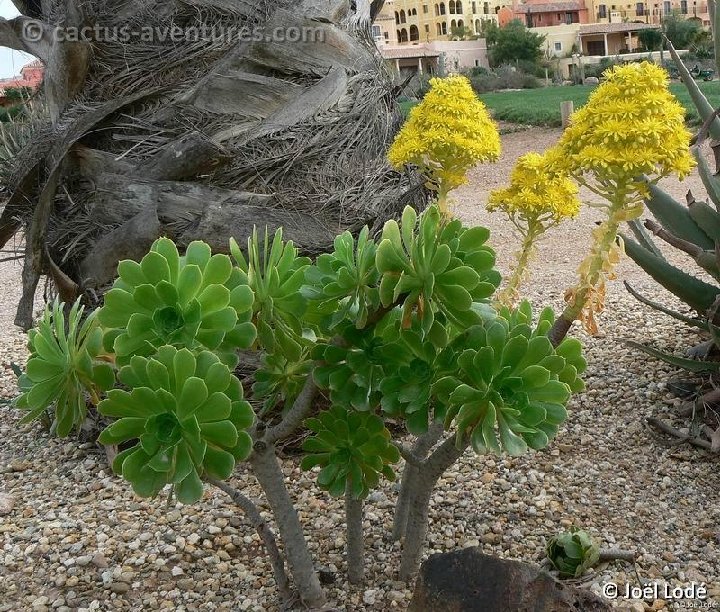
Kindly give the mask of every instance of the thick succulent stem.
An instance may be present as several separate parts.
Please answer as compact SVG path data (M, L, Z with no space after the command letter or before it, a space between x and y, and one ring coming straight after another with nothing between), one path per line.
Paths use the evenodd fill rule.
M228 494L234 503L240 507L256 530L270 558L275 580L282 599L286 602L293 601L293 596L286 570L284 560L278 548L273 531L261 515L257 507L253 501L225 482L210 478L205 478L208 482Z
M303 603L309 607L321 607L326 601L325 595L319 581L297 512L289 495L285 483L283 473L276 457L274 445L269 445L262 441L255 443L255 448L249 460L255 475L266 496L282 538L296 588Z
M362 520L363 520L363 500L353 497L351 482L348 480L347 489L345 495L346 530L347 548L347 565L348 579L351 584L358 585L363 583L365 574L364 569L364 540Z
M400 488L394 514L392 536L395 541L399 540L405 535L409 509L413 502L418 472L418 467L406 462L402 476ZM412 454L425 460L429 451L438 441L444 429L441 422L433 422L425 433L418 437L412 448Z
M627 212L625 208L627 191L619 188L611 200L608 210L608 218L601 226L588 256L582 264L584 269L581 273L580 283L575 290L570 301L562 313L556 320L548 336L554 346L558 346L566 336L573 322L578 319L594 291L602 284L603 276L607 271L605 266L609 253L616 241L620 224L627 219Z
M418 471L412 503L408 515L399 575L400 580L408 581L416 575L419 568L428 528L428 519L429 505L435 485L442 474L460 458L470 442L466 438L459 449L456 445L456 436L450 436L425 460L424 467Z

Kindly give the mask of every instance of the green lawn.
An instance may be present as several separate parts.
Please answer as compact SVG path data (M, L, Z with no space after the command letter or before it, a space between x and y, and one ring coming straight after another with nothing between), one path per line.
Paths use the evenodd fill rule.
M514 91L505 91L483 94L479 96L492 112L495 119L522 124L559 126L561 124L560 105L562 101L573 101L575 109L583 105L587 99L594 86L555 86L543 88ZM685 87L679 83L672 83L670 88L687 110L687 118L690 123L699 123L699 118ZM715 107L720 101L720 81L704 82L700 80L699 86ZM400 105L406 114L414 104L410 102L405 102Z

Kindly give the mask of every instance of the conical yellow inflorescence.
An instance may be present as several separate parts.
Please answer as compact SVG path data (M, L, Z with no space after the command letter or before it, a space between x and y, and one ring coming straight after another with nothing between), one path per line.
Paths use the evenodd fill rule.
M498 131L485 106L476 96L467 78L460 76L430 79L430 90L421 103L413 108L407 121L396 137L388 153L388 159L395 168L399 169L408 164L416 165L429 179L431 187L437 192L441 207L445 206L447 193L465 182L467 171L479 162L496 160L500 152L500 139Z

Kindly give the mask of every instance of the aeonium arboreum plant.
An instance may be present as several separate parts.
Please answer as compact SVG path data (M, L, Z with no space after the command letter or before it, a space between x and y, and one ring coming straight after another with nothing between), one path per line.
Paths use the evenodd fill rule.
M391 465L398 462L400 458L399 452L392 442L391 435L381 418L371 413L347 410L339 406L334 406L330 409L322 412L317 417L306 420L305 425L315 434L304 440L303 449L308 453L302 460L302 468L308 470L318 465L323 468L318 475L317 481L320 487L326 490L333 496L338 497L348 492L357 499L366 497L370 490L378 486L380 475L394 481L395 475Z
M192 242L181 257L174 243L169 238L159 238L152 246L149 252L139 263L131 260L121 261L118 267L119 277L105 297L105 302L98 315L99 322L107 329L104 340L106 350L114 353L118 365L126 365L134 355L151 356L162 346L168 345L195 350L207 349L215 352L229 367L235 367L237 360L236 349L251 347L256 335L251 319L254 293L244 282L240 271L233 267L229 257L222 254L212 255L209 245L200 241Z
M443 217L450 214L449 192L465 183L468 170L481 162L496 161L500 153L500 137L496 126L490 117L484 104L479 100L466 77L457 75L444 78L434 78L430 80L430 90L419 104L413 108L408 119L396 137L388 152L388 159L395 168L400 169L406 165L415 165L428 179L428 187L436 192L439 209Z
M271 242L266 228L262 243L255 227L247 243L247 261L235 239L230 240L230 249L240 274L241 282L251 288L254 294L253 313L252 320L257 329L259 345L268 353L281 352L291 360L298 360L306 343L303 339L303 319L307 306L307 299L300 290L305 283L306 270L310 264L310 258L300 256L292 241L284 242L282 228L277 229Z
M457 361L457 372L439 379L433 387L433 393L445 407L445 429L454 423L458 442L467 434L475 452L500 454L501 449L512 455L524 454L528 448L544 449L567 417L566 405L572 393L584 389L580 375L586 368L579 341L567 338L555 349L546 336L555 318L551 309L545 309L533 328L530 304L524 301L516 311L504 310L497 319L469 329L444 350L454 354Z
M83 319L83 308L77 300L65 317L65 304L55 300L54 304L46 306L42 317L37 324L28 334L30 355L25 372L19 378L18 384L22 393L14 402L15 407L27 412L20 423L32 421L42 415L51 406L55 406L53 426L58 436L65 437L76 427L80 427L87 416L87 399L97 404L101 392L113 387L115 383L114 371L108 363L98 359L102 354L102 332L97 324L95 312Z
M252 441L246 430L254 421L253 410L244 399L240 382L214 353L203 351L195 355L187 350L163 345L152 358L135 356L120 370L119 379L130 390L112 389L98 407L101 414L118 419L101 433L100 442L107 444L120 444L135 440L134 445L118 454L113 463L113 469L131 483L134 491L142 497L154 496L171 483L178 500L185 504L195 502L202 496L204 475L221 480L229 477L237 461L246 460L252 448Z
M668 89L669 77L664 69L650 62L624 64L605 71L605 80L591 95L586 105L574 113L559 143L558 167L605 200L606 220L593 231L593 242L589 254L579 266L579 282L566 292L567 307L556 322L550 336L556 344L567 332L573 321L579 318L589 333L597 333L596 314L603 310L606 280L613 277L615 266L623 253L622 243L618 244L618 230L620 223L637 219L642 213L648 185L672 173L683 179L695 165L689 149L691 135L684 125L685 110Z
M580 208L577 186L557 166L557 156L561 154L559 148L551 148L541 155L533 152L520 156L511 174L509 187L492 191L487 208L491 211L498 210L505 212L521 236L522 246L517 256L517 262L510 278L497 298L499 303L508 306L514 305L519 296L519 289L528 271L528 266L536 247L537 242L546 231L566 219L576 217Z

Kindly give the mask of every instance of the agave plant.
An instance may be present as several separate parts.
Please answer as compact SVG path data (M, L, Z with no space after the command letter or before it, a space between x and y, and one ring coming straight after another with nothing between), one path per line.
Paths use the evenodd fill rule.
M409 328L415 311L426 333L431 329L436 313L441 313L458 328L463 329L480 321L477 305L486 302L493 294L500 283L500 275L494 268L495 252L485 244L490 232L483 227L463 228L461 221L441 214L437 206L432 206L418 219L416 212L409 206L403 211L401 227L393 219L385 224L376 256L377 269L382 275L380 286L380 300L387 307L401 300L403 313L403 325Z
M300 290L304 286L306 270L310 264L310 258L298 256L298 250L291 241L286 242L282 241L282 228L277 229L271 244L266 228L263 243L258 236L256 227L248 241L248 257L247 261L235 239L230 239L230 247L243 283L247 284L254 292L253 321L257 328L259 343L266 352L283 352L289 359L297 361L300 357L304 343L302 318L307 306L307 299Z
M84 421L87 413L87 395L96 405L101 392L113 387L115 383L114 371L109 363L97 360L102 351L102 333L93 312L83 320L84 309L77 300L65 318L65 304L55 300L52 306L48 305L36 327L28 332L30 355L26 370L19 378L18 384L22 393L14 402L15 407L27 412L20 423L29 422L43 415L47 409L55 405L53 426L58 436L65 437L76 427L80 427Z
M565 406L572 393L583 389L583 383L579 376L586 368L579 341L571 338L564 340L555 350L546 335L555 318L550 308L543 311L536 326L531 327L532 315L529 303L523 302L516 312L506 312L494 321L470 329L445 349L457 360L456 372L440 379L433 385L433 393L445 408L445 428L455 425L459 442L468 433L475 452L500 454L501 448L511 455L522 455L528 448L539 449L546 447L567 415Z
M149 252L139 263L131 260L121 261L118 267L119 277L105 297L105 302L97 318L107 330L104 342L107 350L114 352L119 365L128 364L132 355L151 356L162 346L168 345L196 350L212 350L231 368L238 363L236 349L251 347L256 335L251 319L253 302L253 292L244 281L242 273L233 267L229 257L221 254L212 255L209 245L200 241L192 242L182 257L171 239L162 238L155 241Z
M390 432L385 427L382 419L370 413L360 413L334 405L330 410L324 411L316 418L306 419L305 426L316 434L304 440L303 449L308 453L303 459L301 465L306 471L318 465L322 467L317 479L318 485L335 497L339 497L349 490L356 499L363 498L379 483L380 474L393 481L396 475L390 465L398 462L400 458L399 450L392 444Z
M252 448L252 441L246 430L255 421L251 406L243 399L242 388L239 381L214 353L203 351L195 355L189 350L163 345L152 358L136 356L120 370L119 380L131 390L116 389L110 391L98 407L102 414L119 419L104 430L99 439L103 444L118 444L135 441L134 445L118 454L113 463L113 469L131 483L135 492L142 497L154 496L169 484L173 485L178 501L191 504L202 496L202 476L206 474L212 478L227 479L232 472L236 462L248 458Z
M546 554L553 567L558 570L560 577L565 578L575 578L579 577L599 561L600 548L593 538L586 532L572 527L570 531L561 533L551 538L546 546Z

